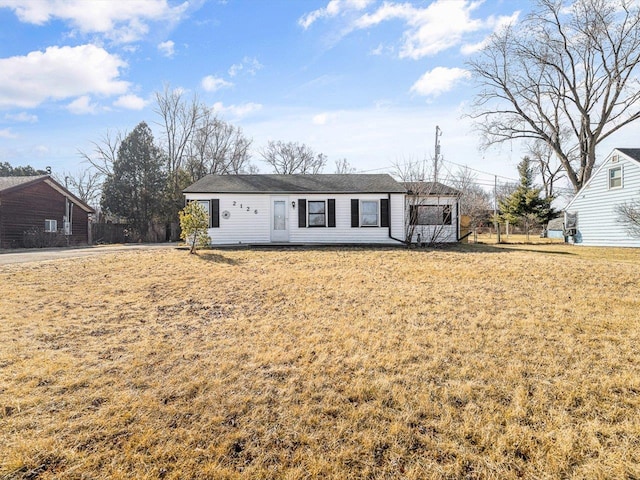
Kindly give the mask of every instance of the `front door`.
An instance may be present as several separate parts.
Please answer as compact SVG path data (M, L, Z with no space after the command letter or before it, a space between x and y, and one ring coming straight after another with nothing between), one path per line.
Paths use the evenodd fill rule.
M271 233L271 242L289 242L288 219L288 197L272 197L272 210Z

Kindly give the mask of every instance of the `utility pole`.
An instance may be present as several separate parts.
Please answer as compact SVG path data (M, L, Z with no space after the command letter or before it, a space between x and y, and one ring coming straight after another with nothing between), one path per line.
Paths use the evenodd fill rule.
M442 131L439 126L436 126L435 137L435 145L434 168L434 182L438 182L438 160L440 153L440 143L439 138L442 134Z

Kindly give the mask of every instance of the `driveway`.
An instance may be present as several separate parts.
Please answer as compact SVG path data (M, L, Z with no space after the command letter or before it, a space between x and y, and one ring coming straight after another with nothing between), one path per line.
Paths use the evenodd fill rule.
M2 265L53 260L69 258L75 258L116 253L125 251L136 250L147 250L175 248L179 245L176 243L155 243L153 244L134 244L93 246L85 247L37 249L22 249L18 251L6 250L0 251L0 266Z

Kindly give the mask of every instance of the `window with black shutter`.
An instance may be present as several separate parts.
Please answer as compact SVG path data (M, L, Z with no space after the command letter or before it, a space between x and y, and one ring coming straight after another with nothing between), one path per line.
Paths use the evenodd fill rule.
M306 210L307 212L306 203L306 199L298 199L298 227L301 228L305 228L307 224L306 223Z
M359 200L357 199L351 199L351 227L358 227L360 226L359 209Z
M211 199L210 220L210 224L211 228L220 228L220 209L219 205L220 199Z
M389 227L390 220L389 219L390 215L389 214L389 198L384 198L380 200L380 227Z
M328 199L327 201L328 221L327 226L330 227L336 227L336 214L335 199Z

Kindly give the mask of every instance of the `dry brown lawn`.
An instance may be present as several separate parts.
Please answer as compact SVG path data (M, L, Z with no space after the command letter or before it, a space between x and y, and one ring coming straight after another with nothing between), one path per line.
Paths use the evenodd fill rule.
M478 245L442 250L372 249L210 250L195 256L179 250L119 253L96 257L1 267L0 275L0 479L238 479L441 479L473 479L640 478L640 250L587 249L560 245L494 247Z

